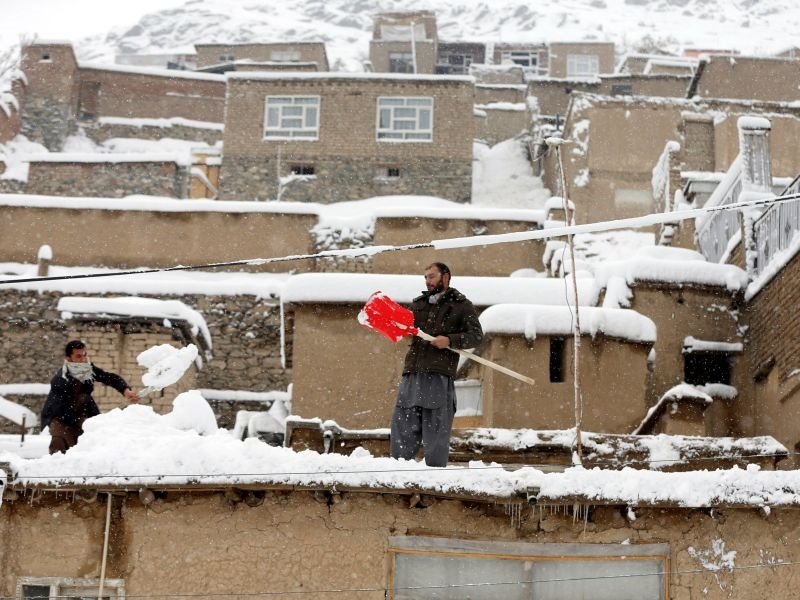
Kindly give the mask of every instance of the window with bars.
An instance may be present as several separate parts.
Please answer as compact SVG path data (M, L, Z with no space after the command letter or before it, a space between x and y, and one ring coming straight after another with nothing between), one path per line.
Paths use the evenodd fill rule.
M120 579L108 579L104 581L102 598L98 597L100 581L95 579L86 579L55 577L22 577L17 580L16 600L47 600L51 599L66 600L116 600L124 598L124 581Z
M567 57L567 77L593 77L599 73L599 59L597 55L581 54L569 54Z
M319 128L320 96L269 96L266 98L264 139L292 139L313 141L319 138Z
M380 97L378 101L377 130L377 141L408 142L432 142L433 122L433 98L427 97Z

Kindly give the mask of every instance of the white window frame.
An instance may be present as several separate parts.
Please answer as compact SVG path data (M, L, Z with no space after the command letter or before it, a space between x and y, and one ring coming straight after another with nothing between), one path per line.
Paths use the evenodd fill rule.
M319 132L321 97L317 95L270 95L265 98L264 113L263 140L268 141L280 140L303 141L317 141L319 137ZM270 128L270 109L278 109L278 125ZM301 107L300 115L284 115L284 107L296 108ZM287 119L295 120L299 118L301 122L300 126L282 126L281 122ZM309 124L308 108L316 108L316 113L313 123ZM298 102L298 100L314 100L314 103L306 102ZM271 105L270 100L281 100L284 102L276 102Z
M501 63L509 61L526 69L535 70L539 68L539 50L534 51L505 51L501 53ZM516 62L519 60L526 60L527 64L523 64L522 62Z
M648 591L655 592L642 598L657 600L669 599L669 544L613 544L504 542L452 539L417 536L394 536L389 538L390 566L390 599L399 600L409 596L401 591L404 579L412 583L414 598L421 600L441 596L441 585L460 585L449 583L447 573L460 572L455 561L486 560L485 564L473 563L477 568L475 577L485 586L487 581L481 578L481 572L488 573L487 566L493 566L487 561L507 561L504 566L511 567L522 563L522 571L530 574L519 582L529 594L539 585L544 598L571 598L570 590L564 590L562 594L554 586L562 579L575 585L585 578L579 573L582 567L603 562L619 564L621 580L642 588L642 594ZM495 598L510 598L508 581L501 574ZM590 575L586 578L588 586L595 585L595 581L609 592L606 575L597 580ZM410 560L406 567L414 570L407 575L403 573L403 563ZM641 566L641 575L634 576L636 562ZM438 581L428 583L425 571ZM657 578L646 585L643 578ZM538 579L536 570L542 570L542 578ZM475 583L461 580L466 587ZM440 559L443 564L436 566L435 560ZM578 573L570 577L569 569ZM415 568L414 560L422 561ZM556 576L548 575L555 569ZM426 594L426 584L431 585Z
M599 56L595 54L567 54L567 78L592 78L599 74Z
M417 96L382 96L377 98L376 113L376 138L377 142L402 143L432 143L433 139L434 117L434 98ZM382 111L389 111L389 127L381 127ZM421 125L423 110L428 112L428 128ZM405 129L396 128L399 123L407 123L414 122L413 128ZM414 116L406 114L409 109L414 109ZM422 102L430 102L424 106ZM404 114L397 114L402 110Z
M17 577L15 596L17 600L23 600L23 586L49 586L49 595L51 599L63 598L69 592L73 592L75 588L79 588L82 594L96 598L99 591L100 579L58 577L26 577ZM120 600L125 598L124 579L104 579L103 597Z

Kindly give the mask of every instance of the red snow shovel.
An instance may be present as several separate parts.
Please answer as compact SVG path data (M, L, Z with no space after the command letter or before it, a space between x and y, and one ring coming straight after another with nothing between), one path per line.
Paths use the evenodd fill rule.
M404 307L399 305L384 293L378 291L372 294L359 314L358 319L360 323L383 335L395 343L408 335L415 335L427 341L432 341L434 337L415 327L413 313ZM536 385L534 380L482 357L466 351L448 347L448 349L467 359L473 360L531 385Z

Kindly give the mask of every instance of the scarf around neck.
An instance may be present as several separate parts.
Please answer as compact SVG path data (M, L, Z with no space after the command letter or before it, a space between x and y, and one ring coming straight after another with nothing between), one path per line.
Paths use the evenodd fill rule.
M65 367L67 372L74 378L84 383L93 380L93 368L91 362L75 362L65 361Z

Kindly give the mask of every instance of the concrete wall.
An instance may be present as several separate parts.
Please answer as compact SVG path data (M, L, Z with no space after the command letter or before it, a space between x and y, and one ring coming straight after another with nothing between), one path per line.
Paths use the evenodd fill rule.
M295 62L315 62L318 66L317 71L329 71L325 43L252 43L230 44L194 44L197 52L197 68L202 68L223 63L244 60L249 60L257 62L288 62L280 56L287 52L296 52L299 56ZM228 57L233 56L233 60L229 59L220 60L224 56Z
M344 595L320 590L365 590L349 594L363 600L382 600L392 583L392 538L416 535L441 539L548 544L624 544L631 558L637 556L637 544L666 544L668 599L695 600L699 595L710 600L726 600L733 591L738 598L790 600L796 596L796 585L783 564L800 560L800 514L796 509L773 508L766 519L755 509L691 509L634 507L636 519L625 519L626 507L594 505L586 522L564 506L543 509L523 507L518 526L505 505L442 499L425 508L408 509L408 497L393 494L343 493L333 502L311 492L266 491L262 503L253 507L229 501L222 492L208 493L187 491L162 494L148 507L142 506L135 491L113 497L106 577L124 580L126 597L204 594L254 596L266 593L301 595L309 591L322 600L334 600ZM32 502L26 497L3 503L0 520L0 594L13 598L20 576L99 577L106 507L104 493L97 502L86 502L68 494L45 493ZM569 557L578 547L562 547ZM728 559L737 567L754 567L727 569Z
M734 58L721 56L710 56L705 63L701 63L697 76L696 95L705 98L728 98L767 101L794 102L798 99L797 81L800 76L800 61L794 59L738 56Z
M390 194L434 195L461 202L469 201L471 194L472 146L474 136L473 113L473 87L469 80L460 78L440 79L393 78L379 79L348 78L344 77L285 79L232 78L229 82L220 197L224 199L274 199L278 194L277 173L287 175L292 164L314 165L315 180L296 182L286 187L282 200L333 202ZM376 140L377 99L382 96L421 96L433 98L433 138L431 142L393 143ZM320 95L319 139L315 140L284 141L263 139L264 108L266 95ZM399 168L400 176L387 181L388 167Z
M574 397L574 380L569 359L572 355L573 341L571 337L564 339L564 382L550 382L550 337L539 336L531 342L520 336L492 335L483 354L487 358L534 379L537 385L531 386L490 369L482 368L483 426L506 428L567 429L575 426ZM630 343L598 335L593 339L587 336L582 337L579 357L583 403L582 427L589 432L629 433L643 420L646 410L646 395L648 384L647 356L650 349L649 345Z
M391 41L371 40L369 48L369 58L373 71L379 73L390 73L390 54L395 53L411 53L411 41ZM415 44L416 74L436 74L437 44L432 40L417 40Z
M483 140L492 145L529 131L531 120L531 114L526 110L512 109L502 106L495 108L490 104L477 107L486 116L476 116L476 139Z
M24 191L29 194L78 197L94 197L117 198L137 194L178 198L186 198L188 194L188 173L186 168L174 162L155 162L143 160L136 162L109 162L105 161L57 162L31 160L29 168L28 181Z
M554 42L549 44L549 65L548 76L562 78L569 77L567 67L569 55L597 56L599 69L598 74L613 73L615 65L614 58L614 46L613 42L603 43L562 43Z

